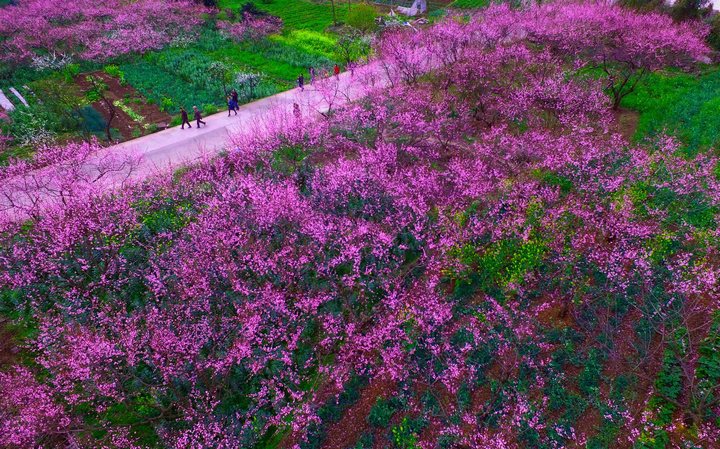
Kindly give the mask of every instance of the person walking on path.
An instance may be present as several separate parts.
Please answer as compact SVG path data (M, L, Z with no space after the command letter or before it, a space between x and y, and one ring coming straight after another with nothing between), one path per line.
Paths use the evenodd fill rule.
M202 120L202 116L201 113L197 107L198 106L193 106L194 113L194 117L197 122L196 126L198 127L196 128L200 128L200 124L206 125L206 123Z
M334 67L334 74L336 78L338 78L340 73L340 68L338 64L335 64Z
M310 81L311 85L314 83L315 77L316 76L315 69L314 67L310 67L309 70L310 77Z
M189 121L189 117L187 112L185 108L181 107L180 109L182 121L181 128L183 130L186 123L191 129L192 127Z
M301 91L304 91L304 78L303 74L300 74L297 79L297 84Z
M236 106L236 108L239 108L239 104L238 93L234 88L231 92L231 96Z
M232 96L228 96L227 98L228 110L228 117L230 117L231 113L231 111L234 111L236 116L238 115L237 111L239 108L236 101L234 100Z

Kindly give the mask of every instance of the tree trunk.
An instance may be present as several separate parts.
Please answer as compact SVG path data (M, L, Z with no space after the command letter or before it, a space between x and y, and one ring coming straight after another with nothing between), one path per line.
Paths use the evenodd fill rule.
M108 105L109 113L108 121L107 121L105 129L106 135L108 142L112 142L111 129L111 125L116 115L116 111L114 105L113 106L111 102L106 101L106 105Z
M333 25L336 26L337 26L337 21L335 4L335 0L330 0L332 9L333 21Z

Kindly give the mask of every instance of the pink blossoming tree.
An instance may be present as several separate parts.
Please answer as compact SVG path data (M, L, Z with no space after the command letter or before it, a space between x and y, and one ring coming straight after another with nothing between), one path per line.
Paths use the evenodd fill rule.
M100 60L133 52L142 53L163 47L175 39L189 35L200 22L200 9L194 2L183 0L144 0L129 2L117 0L99 2L88 0L66 2L55 0L21 0L0 9L0 59L6 63L25 64L48 57L58 59L58 55L68 63L72 58L86 60Z
M252 447L275 438L287 447L321 448L348 407L367 403L357 389L388 385L357 426L379 425L397 447L468 447L472 448L579 447L609 440L638 445L670 438L709 449L717 445L717 373L718 325L710 319L718 310L720 181L716 156L680 157L674 140L666 137L648 146L632 145L613 131L612 106L599 83L568 75L569 63L552 45L538 45L528 24L508 18L509 9L496 5L471 21L448 20L416 33L389 33L379 45L380 67L393 85L368 89L363 100L337 107L317 122L279 115L256 132L233 136L228 154L196 164L173 177L157 177L110 194L75 192L62 208L37 209L28 223L3 219L0 235L0 307L33 332L20 344L33 363L17 361L0 376L0 445L71 445L79 447ZM593 9L594 18L621 14L609 6L543 5L543 13ZM582 425L586 416L600 416L597 428ZM319 87L337 95L338 83Z

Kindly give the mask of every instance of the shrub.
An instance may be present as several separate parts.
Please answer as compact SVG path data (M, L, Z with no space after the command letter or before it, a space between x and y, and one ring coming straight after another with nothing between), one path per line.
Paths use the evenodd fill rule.
M80 71L80 66L77 64L68 64L62 69L62 73L64 78L67 82L73 82L75 77L79 75Z
M377 28L376 18L378 17L377 9L371 5L363 3L353 6L346 18L346 24L363 32L368 32Z
M366 432L361 435L359 439L355 445L348 449L373 449L374 438L372 433Z
M121 85L122 85L126 84L125 76L123 71L116 65L109 65L104 67L103 71L107 74L118 79Z
M163 111L169 111L173 109L174 103L172 99L168 97L164 96L163 96L160 101L160 109Z
M47 116L43 111L32 111L27 108L22 107L14 110L9 114L12 120L11 132L13 137L18 144L36 148L51 144L56 140L56 135L52 130L52 118Z
M582 372L578 375L578 385L581 391L586 395L591 396L597 394L599 390L602 368L601 358L597 351L593 348L589 353Z
M207 116L207 115L211 115L216 113L219 111L218 107L212 104L204 104L202 108L203 114Z
M393 441L396 448L401 449L417 449L419 448L416 434L412 427L411 423L406 416L404 417L402 422L396 426L392 428Z
M375 403L372 407L369 414L368 419L369 424L375 427L383 429L387 427L392 417L396 410L391 401L383 398L377 398Z

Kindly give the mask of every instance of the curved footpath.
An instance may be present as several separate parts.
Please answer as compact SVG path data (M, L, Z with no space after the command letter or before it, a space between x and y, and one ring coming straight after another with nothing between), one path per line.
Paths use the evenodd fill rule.
M303 92L296 88L240 106L237 116L233 113L229 118L226 111L202 118L207 124L198 129L192 120L192 129L182 129L178 126L125 142L104 149L83 162L83 166L72 173L83 179L88 190L103 192L114 190L130 181L136 182L158 173L164 173L190 163L202 156L212 155L226 149L232 150L230 138L239 139L256 132L279 116L293 114L294 104L298 104L304 119L314 120L331 108L362 97L372 88L387 85L387 77L377 64L370 64L355 70L354 74L345 72L336 77L316 81L314 86L307 84ZM60 203L70 196L76 196L78 189L66 194L66 180L56 181L53 174L62 171L69 172L65 166L53 171L53 167L47 167L12 179L6 179L0 189L0 221L21 219L48 207ZM117 162L124 158L133 163Z
M271 118L273 114L280 112L289 114L293 112L293 104L298 104L304 117L311 117L317 114L327 112L329 108L357 99L366 92L368 85L384 84L381 77L373 76L380 72L369 66L365 66L352 75L346 71L339 76L316 82L315 86L307 84L303 93L297 88L239 106L237 117L234 113L228 117L227 110L202 118L207 124L197 130L195 121L191 120L193 129L182 129L178 126L125 142L106 149L113 152L129 150L142 156L140 172L147 173L149 169L163 169L182 165L205 153L214 153L227 148L229 136L252 131L257 124ZM324 83L322 89L317 88L320 82Z

